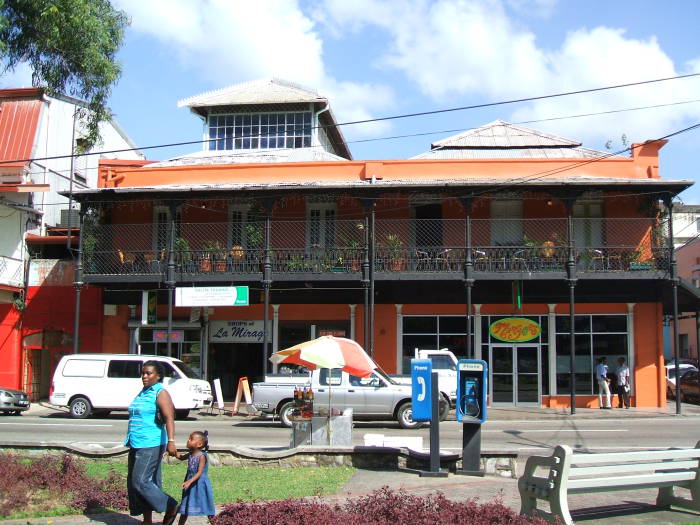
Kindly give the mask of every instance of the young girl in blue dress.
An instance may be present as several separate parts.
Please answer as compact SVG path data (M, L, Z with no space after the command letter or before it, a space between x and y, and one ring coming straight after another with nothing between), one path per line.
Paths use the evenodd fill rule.
M187 520L188 516L207 516L211 520L215 514L212 486L208 476L208 431L192 431L187 442L188 454L178 454L178 460L188 460L188 465L183 487L182 499L179 510L180 514L179 525L184 525Z

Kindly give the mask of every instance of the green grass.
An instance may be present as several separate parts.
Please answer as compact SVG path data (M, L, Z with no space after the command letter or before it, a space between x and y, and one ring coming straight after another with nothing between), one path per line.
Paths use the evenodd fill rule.
M216 504L231 503L239 499L246 500L270 500L320 495L335 494L340 490L356 470L350 467L247 467L209 466L209 475L214 491L214 499ZM179 464L164 464L162 469L163 489L169 494L180 500L181 487L186 471L186 462ZM93 462L85 464L88 475L95 477L105 477L111 468L126 476L127 467L126 463L104 463Z

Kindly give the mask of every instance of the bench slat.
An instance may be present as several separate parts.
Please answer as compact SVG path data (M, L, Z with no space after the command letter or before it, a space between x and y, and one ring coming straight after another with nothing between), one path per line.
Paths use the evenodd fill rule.
M668 459L700 459L700 449L696 448L690 449L662 450L655 450L635 452L594 453L590 454L573 453L571 463L573 465L581 465L607 463L621 463L629 461L657 460Z
M626 488L633 489L642 486L659 486L663 484L693 481L698 473L694 472L684 471L680 472L657 473L653 474L632 476L620 476L603 478L569 479L566 484L569 491L595 491L595 489L606 490L610 490L618 488L622 489Z
M569 479L581 476L608 474L613 474L629 472L653 472L658 470L681 469L689 469L698 470L698 460L685 460L683 461L651 462L649 463L631 463L611 465L599 465L583 467L571 467L569 471Z

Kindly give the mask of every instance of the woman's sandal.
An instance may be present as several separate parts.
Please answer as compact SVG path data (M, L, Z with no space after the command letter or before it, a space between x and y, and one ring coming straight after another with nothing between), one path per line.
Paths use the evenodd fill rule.
M163 518L162 525L172 525L174 522L177 515L179 511L179 503L173 507L171 509L167 510Z

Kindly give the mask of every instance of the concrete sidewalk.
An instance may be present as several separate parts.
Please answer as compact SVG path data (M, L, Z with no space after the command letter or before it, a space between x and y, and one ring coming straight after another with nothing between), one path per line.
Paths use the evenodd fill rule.
M452 474L445 478L422 477L413 473L393 471L358 470L337 495L325 497L325 501L338 502L367 495L376 490L385 487L421 496L441 492L450 500L461 501L475 498L480 502L486 502L498 498L507 506L518 512L520 503L517 487L517 480L497 477L471 477ZM658 510L653 505L656 495L656 490L644 490L570 496L569 502L575 522L590 525L656 525L700 522L700 514L679 510ZM91 516L73 516L0 521L4 525L50 524L55 525L68 525L92 523L100 523L108 525L135 525L141 522L125 513L111 513ZM205 517L191 517L187 524L202 525L208 523ZM155 515L157 523L163 516Z
M573 416L569 408L517 407L488 407L488 421L500 421L535 420L539 419L554 420L645 418L668 417L676 414L675 401L669 401L666 407L636 408L624 409L601 410L597 408L577 408ZM232 403L225 403L224 411L212 410L191 411L190 416L223 419L231 420L231 417L245 419L261 417L248 415L245 404L241 407L239 413L232 416ZM29 410L22 413L27 416L46 417L54 414L63 413L68 414L67 408L54 406L44 400L32 404ZM681 417L700 417L700 405L686 403L682 403ZM454 413L448 418L454 421Z

